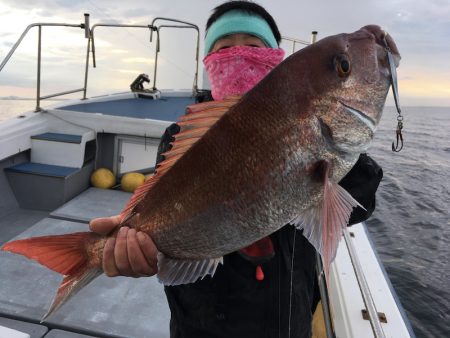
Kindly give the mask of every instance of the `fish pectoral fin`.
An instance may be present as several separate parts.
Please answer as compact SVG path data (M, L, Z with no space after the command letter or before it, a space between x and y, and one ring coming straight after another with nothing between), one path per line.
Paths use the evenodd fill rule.
M336 183L332 182L327 178L325 181L323 199L320 204L308 209L291 221L290 223L295 225L299 229L304 229L303 234L316 249L321 254L326 275L328 278L329 267L336 255L338 245L342 235L342 231L347 225L353 208L359 206L363 208L348 192Z
M159 281L165 285L176 285L192 283L196 281L200 278L203 278L208 275L213 276L219 264L223 264L223 257L197 260L187 260L170 258L162 253L158 253L158 272L157 276Z

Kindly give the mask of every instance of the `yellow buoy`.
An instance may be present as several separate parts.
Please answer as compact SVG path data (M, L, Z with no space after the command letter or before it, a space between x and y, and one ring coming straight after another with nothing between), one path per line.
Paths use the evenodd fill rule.
M116 182L115 176L114 175L109 169L105 168L99 168L93 172L90 179L91 183L94 187L106 189L108 189L114 186Z
M140 186L145 181L145 177L143 174L139 173L128 173L122 176L121 182L122 190L123 190L127 192L134 192L136 188Z

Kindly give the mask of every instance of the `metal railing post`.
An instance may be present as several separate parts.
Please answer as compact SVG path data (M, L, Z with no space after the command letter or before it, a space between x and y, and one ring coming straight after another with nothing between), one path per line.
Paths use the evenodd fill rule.
M311 44L315 43L317 39L317 35L318 33L317 31L313 31L311 34Z
M37 90L36 107L35 111L37 112L41 110L40 105L40 87L41 67L41 35L42 27L40 24L38 27L38 46L37 65Z
M194 81L193 88L194 94L197 93L198 89L198 78L199 60L199 54L200 36L198 31L197 37L196 56L196 69L194 77Z
M154 66L153 83L153 91L157 91L156 84L157 69L158 63L158 57L160 49L160 43L159 28L156 28L157 38L155 50L155 62Z
M89 15L90 14L86 13L84 14L85 18L85 38L89 39L88 40L87 45L86 59L85 74L83 93L83 98L81 99L85 100L86 99L87 89L88 73L89 63L89 58L91 39L91 33L89 25Z

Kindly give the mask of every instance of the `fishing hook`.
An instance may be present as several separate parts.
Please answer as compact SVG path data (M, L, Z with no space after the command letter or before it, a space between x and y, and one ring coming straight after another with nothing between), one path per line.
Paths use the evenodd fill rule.
M402 131L401 133L403 126L403 117L400 113L398 117L397 116L398 125L397 123L396 136L396 144L394 147L394 142L392 142L392 151L395 152L399 152L402 150L403 146L403 140ZM399 140L400 142L400 147L399 144Z
M403 125L403 117L401 113L398 90L397 80L397 76L394 59L392 55L391 50L386 40L387 32L384 32L383 41L387 53L389 66L390 70L390 77L394 99L398 115L397 118L396 141L395 146L393 141L392 144L392 152L400 152L403 147L403 137L402 133Z

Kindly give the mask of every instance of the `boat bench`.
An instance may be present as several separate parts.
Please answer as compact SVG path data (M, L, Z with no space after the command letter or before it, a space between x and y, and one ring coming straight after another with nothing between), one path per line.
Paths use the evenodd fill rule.
M21 208L50 211L62 205L89 187L89 177L94 168L93 160L81 168L77 168L29 162L20 164L4 169L10 185Z

